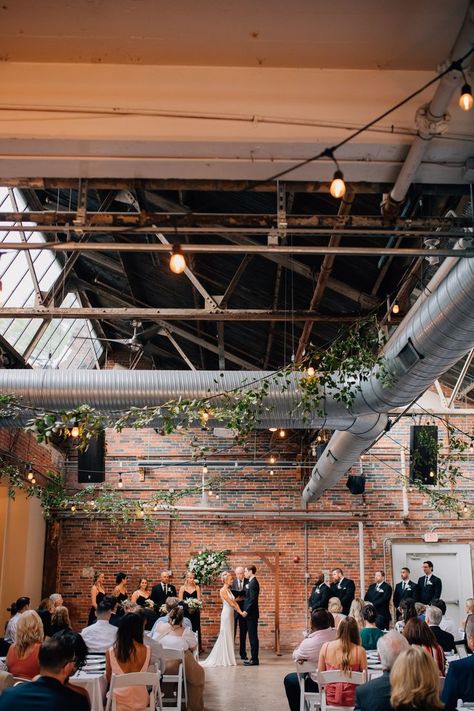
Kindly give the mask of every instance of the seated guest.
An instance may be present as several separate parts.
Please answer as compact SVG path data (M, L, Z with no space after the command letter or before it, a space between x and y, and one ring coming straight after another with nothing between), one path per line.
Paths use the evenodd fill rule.
M425 617L425 615L426 605L420 602L416 602L415 605L417 615L419 619L424 621Z
M455 711L459 699L467 703L474 702L474 653L464 658L449 663L448 670L442 693L442 700L446 705L446 711ZM470 650L474 652L474 614L468 617L466 624L466 641Z
M142 618L136 613L126 613L123 617L117 632L117 636L113 645L106 653L106 677L110 684L112 673L120 675L132 672L142 672L147 671L150 663L151 651L143 642L143 635L144 627ZM148 694L145 687L126 687L117 689L113 692L117 707L117 711L140 711L148 705Z
M340 623L346 616L342 612L342 604L339 598L335 597L331 597L328 602L328 611L332 613L334 620L336 630Z
M84 696L72 690L66 686L66 682L75 671L75 650L74 645L70 640L59 637L44 641L39 652L40 677L35 681L18 685L13 688L4 690L0 697L0 711L90 711L90 704Z
M447 609L444 600L440 599L435 599L431 601L431 605L440 609L442 613L442 618L439 627L446 632L450 633L454 638L454 640L461 639L462 635L460 637L459 630L454 621L454 619L446 614Z
M173 609L179 606L179 601L177 597L167 597L165 605L166 605L167 613L159 618L155 623L151 631L151 636L156 639L158 635L158 626L164 623L168 623L169 619L169 612ZM183 623L184 627L192 631L192 626L191 622L188 618L184 618Z
M54 639L62 639L67 644L72 644L74 649L74 653L75 671L80 670L85 665L88 652L86 645L80 634L70 630L62 630L54 634ZM74 680L67 680L65 684L66 686L76 693L81 694L90 704L89 695L86 689L80 686L74 684Z
M358 625L360 630L365 627L365 622L363 614L363 611L366 604L363 599L359 598L354 598L351 604L349 612L349 616L353 617L356 621Z
M378 628L376 624L377 616L377 612L375 608L372 604L368 604L364 607L363 614L365 624L364 628L360 630L361 643L365 650L376 650L378 640L384 635L383 631Z
M40 673L39 661L38 660L40 648L44 638L43 625L39 616L35 610L27 610L21 615L16 627L16 642L10 646L6 659L6 665L9 672L17 677L32 679Z
M442 610L435 606L428 606L426 609L425 620L436 638L437 642L445 652L452 652L454 649L454 636L451 634L441 629L440 625L442 618Z
M337 630L337 640L324 644L319 655L318 671L337 670L347 674L353 671L365 671L367 667L366 653L360 642L360 633L356 622L351 616L341 621ZM350 683L335 683L326 685L326 698L328 706L350 706L354 704L355 690L355 685Z
M53 604L54 608L61 607L63 606L63 598L61 594L59 593L54 593L49 596L51 601Z
M184 614L182 607L176 606L168 613L169 623L160 625L160 632L166 629L166 633L159 639L164 649L172 649L185 652L184 660L189 711L204 711L203 696L205 677L205 671L194 658L192 651L198 644L195 633L183 626ZM177 672L179 660L167 660L165 668L165 673L173 674Z
M16 627L21 615L29 609L30 602L30 598L26 597L19 597L15 604L16 613L10 619L7 624L4 637L5 642L11 644L16 641Z
M293 652L293 659L297 662L313 662L317 668L319 658L319 654L322 646L325 642L336 640L336 632L332 625L330 614L324 609L313 609L311 616L311 632ZM300 689L297 672L285 675L284 684L289 706L292 711L299 711L300 705ZM309 692L318 692L317 678L317 674L312 675L308 675L305 681L305 690Z
M52 635L58 632L65 630L71 630L70 620L69 615L68 609L64 606L57 606L52 614L51 623L51 627Z
M97 621L83 629L80 634L86 644L89 653L105 653L113 645L116 640L117 632L117 627L110 624L112 609L116 604L115 598L107 596L97 605L96 617L97 615Z
M149 635L144 634L143 639L144 644L149 647L151 652L150 657L150 666L154 666L163 673L165 669L165 660L161 643L154 639ZM142 607L135 613L141 617L145 632L147 619Z
M42 599L36 611L40 617L43 624L44 634L46 638L52 635L51 628L51 621L52 613L54 610L54 604L48 596L47 598Z
M409 619L413 618L417 618L418 615L414 599L410 598L405 598L400 604L399 609L402 616L400 620L396 621L395 628L399 633L403 630L404 626Z
M391 694L390 700L392 709L396 711L440 711L445 708L439 697L439 676L435 661L418 646L413 646L401 653L395 661L390 674Z
M416 618L411 618L405 625L402 633L406 638L410 645L421 646L424 651L435 660L440 676L444 676L444 672L446 664L443 650L437 642L433 633L427 624L423 621Z
M393 711L390 702L391 689L390 682L390 671L396 659L401 652L409 648L407 640L399 633L393 630L379 638L377 645L377 649L383 670L383 675L357 687L355 697L355 711Z
M13 686L15 682L13 675L6 671L0 669L0 696L4 689L9 688Z

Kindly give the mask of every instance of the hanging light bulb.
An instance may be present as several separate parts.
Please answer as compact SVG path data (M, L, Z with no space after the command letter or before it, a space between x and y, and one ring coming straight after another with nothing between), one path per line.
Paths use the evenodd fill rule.
M145 513L141 505L137 513L137 517L143 520Z
M343 197L346 191L346 188L342 171L337 169L334 174L333 179L331 183L330 189L330 193L334 198L338 199Z
M122 489L123 487L123 483L122 476L120 473L118 483L118 488Z
M471 441L469 445L469 448L472 452L474 449L474 443L471 439Z
M279 437L281 438L285 438L286 436L286 431L284 429L280 429L279 432Z
M71 511L73 514L76 510L76 506L73 504L71 507Z
M32 485L33 484L36 484L36 480L34 476L33 476L31 480Z
M78 426L76 425L74 425L70 431L70 434L72 438L76 438L79 437L80 431Z
M171 271L176 274L180 274L183 273L187 266L185 258L181 251L180 245L173 245L172 253L170 257L169 266Z
M202 468L202 474L204 474L204 475L208 473L208 468L207 464L204 464Z
M468 512L468 507L466 503L463 508L463 512L466 513Z
M276 460L274 455L271 455L269 461L270 464L274 464Z
M276 427L271 427L270 426L269 431L273 433L277 431L278 428Z
M307 376L310 377L314 377L315 373L315 371L314 367L310 366L307 370Z
M269 473L270 473L270 476L274 476L274 471L272 468Z
M434 478L435 476L435 472L432 470L430 470L429 473L430 478Z
M459 101L459 105L462 110L467 111L471 110L473 106L473 99L471 86L466 82L462 87L460 96Z
M394 302L392 306L392 313L395 314L399 314L400 310L399 304L396 302Z

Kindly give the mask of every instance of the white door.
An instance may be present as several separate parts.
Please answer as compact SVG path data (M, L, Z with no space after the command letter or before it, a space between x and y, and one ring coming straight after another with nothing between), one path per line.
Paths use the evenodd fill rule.
M446 544L442 543L428 544L424 543L416 544L408 542L404 544L393 544L392 549L393 573L393 579L396 584L400 579L400 568L406 565L411 571L411 579L416 582L420 576L424 575L422 565L424 560L431 560L434 566L434 574L442 580L442 598L447 606L447 614L452 617L458 627L465 616L464 604L466 599L473 596L472 573L470 546L466 544Z

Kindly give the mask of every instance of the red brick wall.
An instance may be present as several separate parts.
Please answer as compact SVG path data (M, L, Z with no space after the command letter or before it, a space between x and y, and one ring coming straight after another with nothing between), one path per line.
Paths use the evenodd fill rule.
M400 468L399 442L407 446L410 420L405 419L382 439L364 462L367 483L365 496L351 496L345 486L345 479L306 511L301 504L301 470L295 466L270 474L270 465L266 463L270 450L284 459L293 459L301 449L296 438L283 441L272 440L269 433L261 432L246 452L233 450L226 440L217 440L220 451L208 455L208 461L230 457L228 465L218 468L225 480L218 490L220 501L210 500L216 511L210 515L181 511L178 519L158 519L155 530L149 531L140 520L119 529L105 520L90 520L72 514L62 520L60 530L58 585L71 609L74 624L79 628L87 622L92 569L104 570L107 577L107 590L112 591L116 571L123 570L130 576L130 591L143 574L155 582L163 565L173 569L175 585L179 586L188 556L202 548L231 549L231 564L256 562L261 586L261 644L271 649L275 635L275 568L270 565L278 552L280 561L280 633L282 648L290 648L300 639L305 623L305 525L307 530L307 568L312 578L318 570L341 566L347 576L355 579L359 595L358 521L363 521L366 584L372 581L373 570L384 567L391 579L390 539L420 541L424 533L437 524L441 541L448 542L454 534L457 540L471 541L474 533L471 519L458 520L452 515L441 515L425 504L419 493L409 493L410 514L408 522L402 521L402 493L398 476ZM115 484L121 470L124 483L123 496L145 497L157 489L200 484L202 465L191 462L190 435L163 437L153 430L127 431L120 434L109 431L107 441L106 480ZM205 607L202 614L204 642L209 645L217 634L220 608L217 583L204 590ZM161 469L147 469L142 482L137 459L173 459L188 461ZM463 466L466 487L465 498L472 501L474 454ZM263 465L252 465L236 471L233 457L261 461ZM473 421L457 418L455 424L469 432ZM75 471L71 468L68 475L71 489L78 489ZM195 432L196 437L216 444L216 439L202 432ZM190 499L181 503L195 507L199 499ZM228 512L241 511L239 518L231 518ZM291 516L304 516L308 519L291 520Z

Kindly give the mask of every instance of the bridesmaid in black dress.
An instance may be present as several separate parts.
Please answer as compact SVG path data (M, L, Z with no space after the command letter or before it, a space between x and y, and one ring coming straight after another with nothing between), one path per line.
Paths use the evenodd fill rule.
M124 600L128 599L127 584L127 574L123 572L119 572L116 576L116 586L112 594L117 599L117 604L121 605Z
M89 613L88 626L96 622L96 613L97 605L102 601L105 596L105 590L104 586L105 582L105 577L104 573L96 572L94 576L93 584L91 590L91 608Z
M148 580L145 578L140 578L138 589L132 594L131 602L141 606L146 619L145 629L149 631L152 629L154 624L158 618L158 616L155 611L154 606L147 605L147 600L150 600L151 592L148 586Z
M144 607L146 602L150 597L151 592L148 588L148 580L145 578L141 578L137 590L132 594L131 601L143 607Z
M194 573L191 571L187 571L185 578L185 583L180 588L178 596L180 601L185 602L191 598L201 601L201 590L199 585L195 581ZM189 610L186 604L184 606L184 615L190 619L193 631L198 632L199 650L201 653L202 649L202 644L200 620L200 610L196 609L193 611Z

